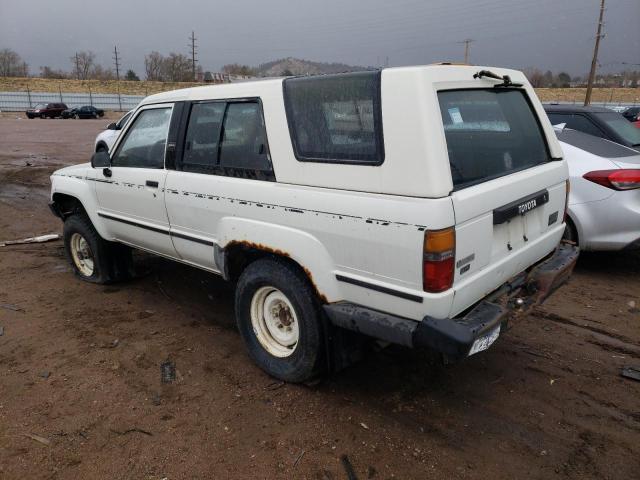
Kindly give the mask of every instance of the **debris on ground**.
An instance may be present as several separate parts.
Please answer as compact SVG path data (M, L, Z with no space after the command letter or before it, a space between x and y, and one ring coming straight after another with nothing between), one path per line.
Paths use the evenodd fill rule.
M34 237L30 237L18 240L11 240L0 242L0 247L12 245L28 244L33 243L42 243L56 240L60 239L60 234L47 234L43 235Z
M110 429L111 432L120 435L126 435L130 433L140 433L148 436L152 436L154 435L150 432L136 427L137 428L133 428L122 431L119 431L114 429Z
M4 332L4 327L2 326L0 326L0 336L3 336Z
M46 379L50 377L50 372L48 371L43 371L38 375L41 377Z
M627 366L623 368L621 372L621 376L635 380L640 381L640 366Z
M18 306L13 304L0 304L0 308L17 312L23 312L24 310Z
M167 360L161 364L161 382L164 384L168 384L174 382L176 378L176 370L175 363L169 360Z
M29 433L25 433L24 436L29 438L42 444L48 446L51 444L51 441L41 436Z
M352 465L347 455L345 453L343 456L342 454L341 459L340 459L342 463L346 473L349 480L357 480L357 477L354 470Z
M296 467L298 463L304 455L305 454L305 450L302 450L301 452L296 459L293 464L293 467Z

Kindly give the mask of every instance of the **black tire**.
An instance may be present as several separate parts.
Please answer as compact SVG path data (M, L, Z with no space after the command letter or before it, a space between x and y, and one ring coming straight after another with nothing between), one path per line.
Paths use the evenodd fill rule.
M235 307L236 321L241 335L251 357L257 365L270 375L284 381L296 383L307 381L318 375L321 371L325 347L323 319L319 302L305 275L298 269L286 261L273 257L260 259L250 264L242 273L237 283L235 297ZM254 296L263 287L272 287L280 291L292 305L298 321L299 339L292 353L286 357L278 357L267 351L258 338L252 325L251 314L251 303Z
M133 265L131 251L129 247L104 240L98 233L85 213L76 213L66 218L63 229L64 249L68 260L71 265L75 275L82 280L92 283L104 284L131 278L133 274ZM89 254L93 262L93 270L91 275L84 274L74 260L71 246L73 234L79 234L87 243L89 247Z
M579 240L577 230L572 220L567 217L565 231L563 235L563 240L565 240L573 243L577 246L579 246Z

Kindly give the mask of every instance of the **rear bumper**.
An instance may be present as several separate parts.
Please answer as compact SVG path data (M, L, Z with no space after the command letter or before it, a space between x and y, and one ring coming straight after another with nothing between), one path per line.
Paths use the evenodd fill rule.
M488 348L497 338L500 332L506 325L508 317L513 311L521 312L541 303L552 293L567 281L572 272L578 257L578 248L562 243L551 256L513 278L469 310L466 314L454 318L438 319L427 316L418 322L348 303L329 304L324 307L329 318L334 325L359 332L378 339L410 347L427 347L445 354L449 360L458 360Z

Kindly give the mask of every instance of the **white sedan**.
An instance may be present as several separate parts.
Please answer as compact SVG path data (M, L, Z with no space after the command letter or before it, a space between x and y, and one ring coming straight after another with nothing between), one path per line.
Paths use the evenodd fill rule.
M94 151L109 151L115 142L120 132L132 114L133 110L130 110L116 122L109 124L106 129L98 134L95 140L95 146Z
M640 154L636 151L604 139L573 130L555 126L556 132L569 167L571 187L569 200L566 238L576 242L582 250L607 250L640 249Z

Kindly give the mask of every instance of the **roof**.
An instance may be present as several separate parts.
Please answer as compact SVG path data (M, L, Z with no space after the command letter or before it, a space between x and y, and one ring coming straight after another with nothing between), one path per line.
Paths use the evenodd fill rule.
M556 133L558 140L590 153L594 155L606 158L617 158L633 156L638 156L638 152L634 150L614 142L578 131L567 128L565 128L560 131L556 129Z
M545 111L562 112L580 112L603 113L609 113L613 112L611 109L603 107L589 106L576 105L570 104L543 104Z

